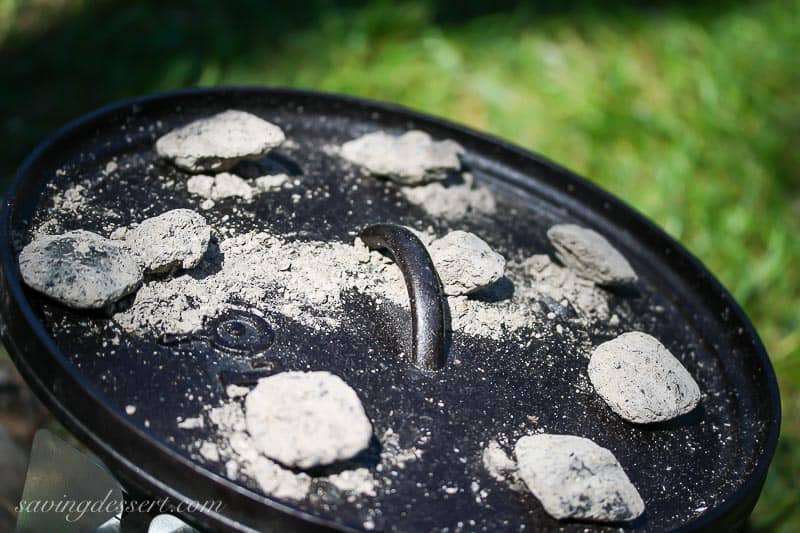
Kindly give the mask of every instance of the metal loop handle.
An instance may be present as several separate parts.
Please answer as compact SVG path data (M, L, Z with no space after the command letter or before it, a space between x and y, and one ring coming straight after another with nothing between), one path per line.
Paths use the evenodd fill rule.
M370 249L384 249L389 252L400 269L404 277L409 296L412 319L412 361L417 367L427 370L439 370L445 365L445 304L442 286L430 256L424 244L412 231L405 227L393 224L377 224L366 227L359 235L362 240Z

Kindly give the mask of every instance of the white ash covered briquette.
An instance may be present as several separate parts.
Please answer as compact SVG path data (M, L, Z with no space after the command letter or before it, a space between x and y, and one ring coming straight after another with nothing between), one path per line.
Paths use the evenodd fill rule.
M428 248L432 259L443 285L445 294L453 296L469 294L494 283L503 277L506 262L503 256L493 251L487 243L472 233L458 230L449 233L444 237L433 241Z
M372 426L355 391L339 377L324 371L310 372L284 372L261 379L256 387L246 396L245 407L247 428L257 449L266 456L288 467L309 468L351 458L368 447L372 434Z
M25 283L34 289L70 307L78 309L96 309L103 308L135 290L143 280L143 269L138 259L127 246L88 231L78 230L59 235L49 235L40 237L24 247L19 257L20 272Z
M187 269L194 268L200 262L207 250L211 236L211 229L202 215L187 209L175 209L145 220L133 228L120 230L112 233L113 238L123 239L130 249L137 255L144 266L147 273L164 273L180 268Z
M556 255L560 261L581 276L601 285L623 285L634 284L637 280L637 276L627 259L600 234L590 229L571 224L554 225L548 230L547 235L556 250Z
M235 110L229 110L210 117L194 121L184 126L171 131L157 140L156 149L158 154L174 163L177 167L193 173L226 171L240 161L258 157L281 145L285 139L284 133L278 126L249 113Z
M432 181L444 180L451 172L460 170L461 166L459 155L463 153L463 147L451 140L435 141L425 132L413 130L399 136L395 136L381 131L370 133L345 143L341 147L340 154L347 160L368 170L371 174L386 177L398 183L406 185L415 185Z
M701 395L698 385L686 369L662 343L648 334L639 332L629 332L600 345L593 351L588 368L588 375L596 391L615 413L629 421L637 423L651 423L665 421L690 412L698 405Z
M611 451L600 446L586 438L568 435L539 434L520 438L515 445L515 452L520 476L530 490L542 504L546 512L557 519L574 519L615 522L633 520L642 514L645 506L638 492Z

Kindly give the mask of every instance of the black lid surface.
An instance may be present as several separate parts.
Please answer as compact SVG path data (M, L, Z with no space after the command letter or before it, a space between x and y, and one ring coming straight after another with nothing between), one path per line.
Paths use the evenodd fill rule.
M157 95L109 107L73 123L38 148L22 166L7 198L2 220L2 335L17 365L58 417L104 460L132 491L199 501L222 499L221 510L186 514L193 523L217 528L306 529L311 524L341 528L418 531L447 528L451 530L584 529L585 523L553 521L532 495L513 491L490 476L480 458L489 441L498 440L510 452L517 438L535 431L584 436L613 451L646 503L645 515L622 528L655 530L738 524L752 510L774 450L780 418L777 388L768 358L753 328L731 297L699 262L642 216L588 182L546 160L498 140L396 106L310 92L275 89L213 89ZM42 224L55 216L59 230L86 229L107 236L112 229L176 208L197 209L216 228L227 228L217 240L258 230L292 242L352 243L355 234L374 223L403 224L441 236L455 228L476 233L510 261L553 252L545 233L555 223L577 223L602 233L626 256L640 277L636 290L608 292L611 320L577 321L574 311L550 301L532 309L531 327L512 328L493 338L453 331L441 370L424 372L408 362L411 329L408 309L356 293L343 294L337 325L323 329L276 309L231 309L205 321L201 334L185 339L131 333L105 314L72 311L22 286L17 264L19 250ZM211 407L227 401L225 385L253 383L259 377L283 370L330 370L356 389L375 428L374 445L350 464L369 468L378 481L375 496L347 497L324 483L315 484L309 496L299 502L266 497L252 478L228 474L223 462L208 461L198 454L197 442L218 440L215 426L180 429L176 420L201 416ZM254 196L251 202L221 200L205 211L185 188L188 175L156 157L154 140L176 126L231 108L248 111L281 126L290 142L261 160L262 169L290 174L292 187ZM369 177L346 163L330 148L370 131L402 132L420 128L438 139L453 139L464 147L463 165L493 197L497 209L446 219L408 201L395 184ZM697 410L671 422L645 426L629 424L614 414L594 391L585 372L592 346L634 329L652 334L664 343L696 379L704 396ZM55 197L83 180L105 176L112 160L116 168L77 210L54 212ZM378 468L387 430L419 456L390 471ZM495 291L474 296L489 301L512 297L513 283L504 281ZM232 323L246 332L247 343L226 335ZM342 467L328 467L310 473L318 479Z

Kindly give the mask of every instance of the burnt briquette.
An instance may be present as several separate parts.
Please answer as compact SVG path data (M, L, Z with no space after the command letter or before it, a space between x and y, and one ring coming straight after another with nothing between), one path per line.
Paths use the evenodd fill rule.
M576 519L613 522L633 520L643 513L645 506L640 496L612 452L583 437L567 435L538 434L521 438L516 442L515 451L520 476L526 485L542 504L547 513L558 519Z
M207 250L211 236L211 229L203 216L189 209L176 209L145 220L131 228L124 228L112 234L112 238L123 240L127 245L139 258L147 273L159 274L179 269L191 269L198 265Z
M473 233L456 230L439 239L434 240L428 247L429 252L443 286L445 294L452 296L456 296L469 294L494 283L503 277L506 262L503 256L493 251L488 244Z
M136 255L126 246L88 231L76 230L60 235L49 235L41 236L24 247L19 257L20 272L25 283L32 288L70 307L78 309L96 309L103 308L135 290L143 279L143 269Z
M446 179L451 172L458 171L461 167L459 156L464 151L458 144L450 140L434 141L427 132L412 130L399 136L395 136L381 131L370 133L343 144L340 150L341 156L352 163L360 166L377 176L383 176L404 185L413 185Z
M636 282L637 276L630 264L620 252L610 244L606 238L593 230L572 224L560 224L550 228L547 233L548 237L556 250L557 258L581 276L602 285L628 285Z
M284 372L260 380L258 384L247 396L245 406L247 428L258 450L266 456L286 466L306 469L347 459L366 449L372 436L372 427L356 392L340 378L328 372Z
M281 145L285 139L283 131L277 126L247 112L234 110L229 110L210 117L194 121L159 138L155 145L157 153L182 169L193 173L210 172L221 172L229 169L242 160L256 158Z
M692 411L699 403L701 395L698 385L678 359L660 342L652 336L641 332L627 332L594 348L588 367L588 374L594 388L614 412L629 421L637 423L651 423L669 420Z

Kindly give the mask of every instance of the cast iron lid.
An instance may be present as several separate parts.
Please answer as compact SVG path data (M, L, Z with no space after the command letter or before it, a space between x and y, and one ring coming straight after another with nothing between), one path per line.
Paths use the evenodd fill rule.
M615 454L646 503L645 515L622 528L653 530L708 527L739 523L753 508L775 447L780 419L777 386L767 355L750 323L728 293L695 258L631 208L581 178L534 154L465 128L392 105L305 91L277 89L212 89L156 95L114 105L76 121L39 146L23 164L6 199L2 220L2 335L18 367L59 418L108 464L131 492L199 501L222 500L222 508L183 515L201 527L307 529L311 524L346 529L424 530L583 529L587 524L552 520L532 495L513 491L487 474L480 458L489 441L497 439L508 450L519 437L535 431L586 436ZM443 235L454 228L475 232L510 261L552 252L545 231L555 223L577 223L602 233L626 256L640 277L636 290L608 293L609 307L616 318L581 326L572 310L550 301L535 308L542 318L534 328L510 330L494 338L455 331L449 339L442 369L427 372L411 363L411 319L408 309L359 294L343 294L344 318L331 328L312 327L275 309L235 310L206 321L201 334L181 339L128 333L106 314L72 311L22 286L17 265L18 252L45 221L62 231L84 229L102 234L174 208L198 209L215 228L228 228L226 237L262 230L291 242L351 243L358 232L375 223L401 224ZM372 448L344 467L365 466L380 480L375 495L350 499L322 481L314 484L310 496L297 502L265 496L252 478L227 474L225 465L199 456L197 443L218 438L212 425L182 430L176 421L204 415L206 407L228 401L224 388L228 383L252 384L260 377L284 370L330 370L356 389L375 428ZM229 198L202 212L185 185L188 175L156 157L154 141L174 127L230 108L248 111L279 125L291 141L259 162L263 169L290 174L293 187L258 195L250 203ZM369 131L401 132L420 128L438 139L454 139L466 149L462 161L479 186L490 190L497 208L491 211L472 210L448 220L406 200L395 184L365 176L329 149ZM671 422L645 426L629 424L613 413L594 391L585 374L591 347L632 329L652 333L672 351L697 381L704 396L697 410ZM378 469L388 430L399 438L398 446L417 454L401 468ZM101 181L77 209L55 211L58 195L87 179ZM512 297L514 283L504 282L496 290L475 296L489 301ZM339 465L310 472L319 479L343 468Z

